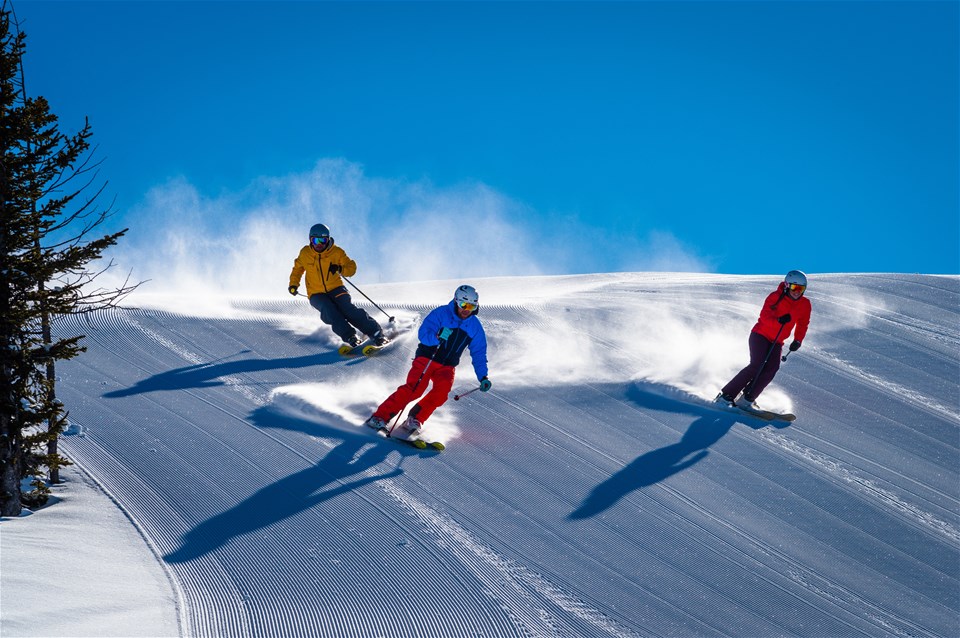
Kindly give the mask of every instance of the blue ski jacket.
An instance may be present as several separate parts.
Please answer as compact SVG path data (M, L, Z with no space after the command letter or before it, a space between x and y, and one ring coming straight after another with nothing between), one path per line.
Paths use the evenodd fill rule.
M455 309L455 304L452 300L449 304L436 308L427 315L418 331L419 345L415 355L429 358L437 363L454 367L458 365L464 349L469 347L472 363L478 380L482 380L488 373L486 349L487 345L484 329L476 315L479 308L464 320L460 318Z

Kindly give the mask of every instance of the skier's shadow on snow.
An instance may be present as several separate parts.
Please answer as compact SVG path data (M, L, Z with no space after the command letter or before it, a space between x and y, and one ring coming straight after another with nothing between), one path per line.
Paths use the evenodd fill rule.
M282 369L303 368L318 365L328 365L342 361L343 357L336 352L329 352L293 357L286 357L273 359L251 358L220 363L207 363L188 366L160 373L139 381L131 387L105 393L104 398L117 398L157 391L215 387L225 385L221 377ZM237 354L249 352L248 350Z
M628 392L629 398L646 409L685 414L697 417L689 426L679 442L643 454L605 481L595 487L576 510L569 515L567 519L576 520L590 518L612 507L624 497L636 490L653 485L696 464L708 455L708 448L723 438L736 423L741 423L753 429L760 429L766 426L787 427L788 423L766 422L733 414L719 413L707 407L701 407L633 387Z
M178 549L165 555L164 559L170 563L183 563L206 555L229 543L232 539L246 535L301 513L319 504L377 481L393 478L404 474L400 466L389 472L370 475L367 471L384 462L391 451L402 450L397 445L387 441L380 442L362 432L353 433L331 426L313 423L279 414L268 408L260 408L253 413L252 420L257 426L302 431L317 436L343 440L315 464L264 487L233 507L202 522L185 534Z

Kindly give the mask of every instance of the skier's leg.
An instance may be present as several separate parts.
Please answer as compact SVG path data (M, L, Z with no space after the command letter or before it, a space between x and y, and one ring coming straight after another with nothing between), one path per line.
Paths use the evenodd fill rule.
M353 304L351 297L346 288L341 286L331 291L331 296L334 300L338 309L350 324L369 337L372 337L381 330L380 325L364 310Z
M355 332L338 308L335 302L328 294L322 293L315 293L309 297L310 305L320 312L321 320L330 326L336 335L346 342L355 336Z
M405 383L397 388L375 411L374 416L389 422L395 415L399 413L412 401L420 397L429 385L429 378L424 372L427 365L431 363L426 357L416 357L407 376Z
M750 356L750 363L734 376L729 383L721 389L721 393L725 396L735 398L739 395L754 378L767 353L771 343L762 336L751 331L748 341Z
M431 416L434 411L446 402L453 386L455 375L455 368L450 366L434 364L431 376L432 386L429 392L419 400L417 404L411 410L410 414L422 424Z
M777 344L773 346L766 364L759 374L755 383L749 391L750 399L756 400L767 385L773 380L779 369L781 361L782 344ZM764 339L766 349L770 348L771 344ZM766 350L763 355L766 356Z

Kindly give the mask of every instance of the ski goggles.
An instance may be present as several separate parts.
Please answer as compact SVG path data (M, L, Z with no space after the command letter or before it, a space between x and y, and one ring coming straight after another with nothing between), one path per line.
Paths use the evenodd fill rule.
M465 301L460 301L462 302L457 302L457 306L461 309L465 310L470 311L476 310L478 308L478 304Z
M323 237L312 236L310 239L311 246L317 248L322 247L326 247L330 241L330 237Z
M791 283L786 285L786 288L788 292L802 295L804 293L806 286L798 284Z

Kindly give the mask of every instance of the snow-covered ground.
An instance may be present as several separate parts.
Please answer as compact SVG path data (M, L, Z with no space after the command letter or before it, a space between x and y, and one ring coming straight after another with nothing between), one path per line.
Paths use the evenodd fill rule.
M490 344L491 392L446 403L427 424L429 433L449 446L444 453L424 452L375 436L358 424L403 380L416 342L411 331L377 357L344 360L304 299L138 300L142 309L106 312L61 324L63 333L86 333L89 352L61 367L60 392L77 433L64 439L62 448L119 504L124 514L68 497L86 480L73 470L62 503L29 516L2 521L2 635L81 635L102 614L99 635L137 634L124 621L145 629L138 635L247 636L960 636L960 277L900 275L811 275L813 322L803 348L790 356L760 405L799 414L794 424L770 424L711 409L707 402L746 360L746 339L762 301L779 278L657 273L475 280ZM374 285L364 289L405 326L413 326L434 306L448 301L457 282ZM26 619L31 599L46 595L54 582L103 582L103 564L117 565L114 582L130 590L139 581L157 609L106 590L66 599L65 611ZM35 531L71 563L28 579L23 569ZM89 548L105 535L116 539L113 562ZM454 391L476 386L466 356Z
M148 543L117 505L90 478L73 466L61 470L63 482L51 488L53 493L49 506L32 512L26 509L18 519L0 519L0 635L6 638L34 636L107 637L154 637L179 635L177 599L172 582L157 555L150 551Z

